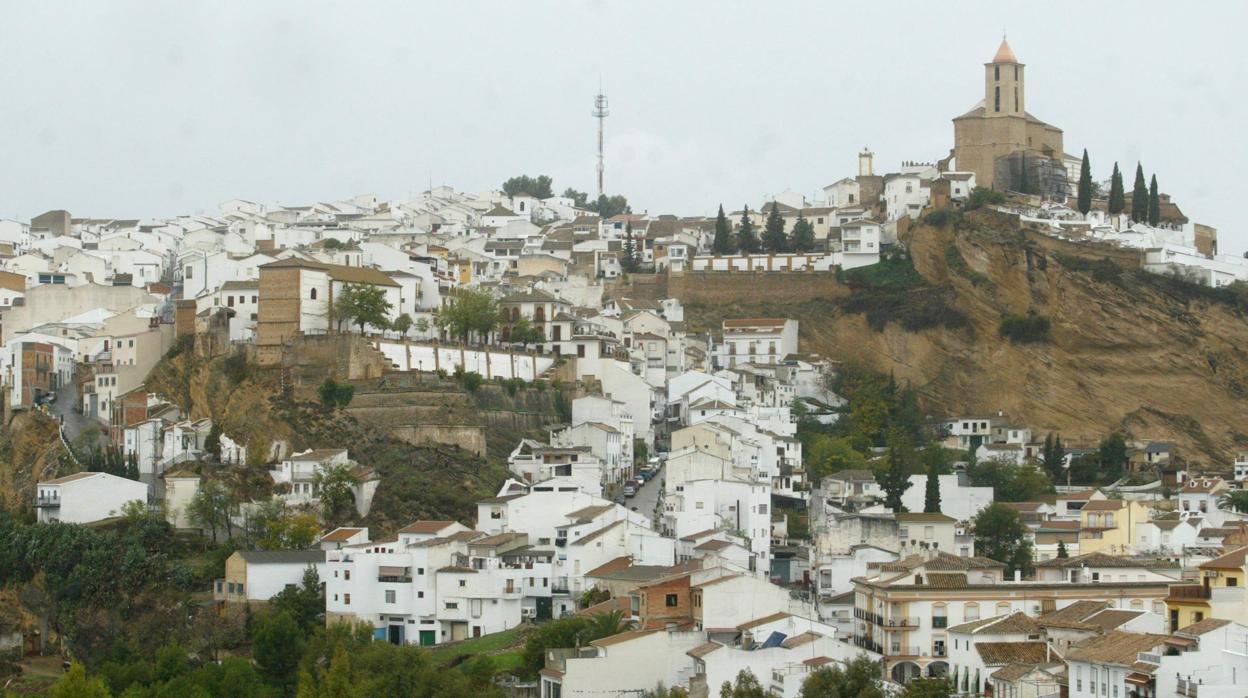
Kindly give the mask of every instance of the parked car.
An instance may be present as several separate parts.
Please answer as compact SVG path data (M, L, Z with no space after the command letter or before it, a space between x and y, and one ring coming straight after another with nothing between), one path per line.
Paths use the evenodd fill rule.
M623 492L624 496L630 498L635 496L637 492L636 487L631 483L629 484L625 484L623 488Z

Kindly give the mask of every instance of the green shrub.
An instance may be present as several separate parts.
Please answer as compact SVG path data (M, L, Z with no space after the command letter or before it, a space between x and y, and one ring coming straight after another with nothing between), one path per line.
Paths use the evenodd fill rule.
M943 227L952 222L956 222L958 218L957 212L948 208L940 208L928 212L922 219L923 223L936 227Z
M980 186L976 186L973 190L963 208L964 211L969 211L977 209L987 205L998 205L1005 202L1005 195L1000 192Z
M235 351L223 361L223 372L233 385L238 385L251 376L251 371L244 351Z
M342 408L350 404L354 395L354 386L347 383L338 383L331 378L326 378L319 388L318 392L322 405L328 408Z
M459 372L457 375L457 380L464 389L471 393L475 393L484 381L484 379L479 373L473 372Z
M1033 311L1025 315L1007 314L1002 317L999 328L999 335L1003 338L1007 339L1014 343L1034 343L1047 342L1050 338L1051 322L1046 316L1038 315Z

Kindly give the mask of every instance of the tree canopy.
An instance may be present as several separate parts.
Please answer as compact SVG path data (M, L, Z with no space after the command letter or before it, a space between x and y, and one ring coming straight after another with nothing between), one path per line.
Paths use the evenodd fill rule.
M553 196L552 189L553 179L546 175L540 175L536 177L531 177L527 175L518 175L510 178L503 183L502 190L507 196L514 196L522 194L527 194L539 199L545 199Z
M499 314L498 307L493 297L487 293L466 288L459 288L450 295L448 304L437 313L437 323L450 335L466 342L474 332L483 342L497 325Z
M1020 570L1028 574L1032 569L1032 545L1028 539L1029 531L1016 510L1001 502L995 502L979 512L974 521L976 554L1005 564L1009 573Z
M392 305L386 297L385 290L381 287L368 284L346 284L333 302L333 313L340 330L342 322L346 320L358 325L362 334L366 325L382 328L388 326L388 318Z
M1115 161L1112 174L1110 189L1108 197L1107 206L1108 213L1112 215L1121 213L1125 208L1125 193L1122 175L1117 162Z
M762 242L767 252L774 254L787 253L789 245L788 237L785 231L785 222L780 212L778 202L773 201L765 220Z

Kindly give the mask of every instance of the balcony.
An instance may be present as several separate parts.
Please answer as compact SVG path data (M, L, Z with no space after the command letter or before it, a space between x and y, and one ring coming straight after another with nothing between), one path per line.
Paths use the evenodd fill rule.
M552 579L552 592L558 594L565 594L569 593L570 589L569 581L567 577L557 577Z
M36 508L59 508L62 500L58 497L52 497L40 496L36 498Z
M1211 598L1211 589L1202 585L1171 585L1169 588L1168 599L1183 600L1207 600Z
M891 628L915 628L919 627L919 617L902 617L898 616L885 619L879 624L884 627Z
M853 639L853 644L859 647L878 654L883 654L883 648L877 643L873 641L868 637L854 636Z
M858 619L863 620L876 625L882 625L882 617L879 615L868 611L864 609L854 608L854 617Z
M411 583L414 579L410 576L392 575L379 575L377 579L378 583Z
M930 656L940 658L947 657L947 648L944 646L933 646L931 651Z
M890 645L887 655L893 657L917 657L922 656L921 647L917 646L908 646L895 643Z

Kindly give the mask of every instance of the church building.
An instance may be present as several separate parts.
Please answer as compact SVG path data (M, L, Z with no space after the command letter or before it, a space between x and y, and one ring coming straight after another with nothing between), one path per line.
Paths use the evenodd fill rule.
M1025 65L1019 62L1008 43L1004 38L993 60L985 65L985 98L970 111L953 119L955 142L954 154L958 171L974 171L977 185L1060 198L1069 192L1065 169L1062 130L1038 119L1026 111Z

